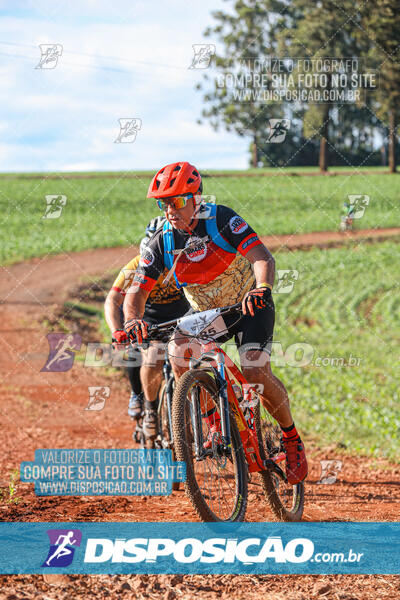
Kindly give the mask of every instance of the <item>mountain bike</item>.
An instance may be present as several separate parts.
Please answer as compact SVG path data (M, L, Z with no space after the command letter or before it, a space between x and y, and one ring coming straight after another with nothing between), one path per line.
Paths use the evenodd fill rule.
M260 410L260 400L255 387L247 382L240 370L217 343L215 339L227 332L223 316L235 313L240 315L242 305L238 304L192 314L149 328L149 336L161 332L171 334L175 330L185 336L197 340L201 345L201 357L189 360L189 370L180 377L173 395L172 410L172 428L176 460L185 461L187 477L184 484L186 492L200 518L205 521L240 521L244 519L248 494L248 479L257 473L266 499L277 519L298 522L302 516L304 504L304 483L293 485L288 483L284 469L286 457L282 444L280 427L268 413ZM221 421L221 431L212 435L210 448L204 446L210 438L210 429L203 415L215 409L219 413Z

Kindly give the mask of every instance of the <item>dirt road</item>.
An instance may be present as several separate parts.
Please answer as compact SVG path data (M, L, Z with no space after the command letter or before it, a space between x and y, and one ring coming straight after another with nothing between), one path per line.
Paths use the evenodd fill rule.
M132 427L126 415L128 388L125 380L100 368L86 368L77 359L72 369L64 373L40 372L48 355L46 320L52 321L59 307L79 280L85 279L89 287L95 277L124 264L136 253L134 248L110 248L37 259L3 268L0 283L0 368L1 372L0 401L3 441L0 451L0 483L3 493L0 503L0 519L7 521L189 521L197 519L183 491L164 498L42 498L34 496L33 485L17 482L18 503L8 502L8 485L12 471L19 468L20 461L33 460L36 448L122 448L131 446ZM176 598L262 598L296 600L320 597L344 600L378 598L400 597L399 579L394 577L342 576L265 576L261 577L239 576L206 577L202 576L167 577L127 576L74 576L44 581L40 576L3 576L0 598L40 597L53 598L81 597L162 598L169 600ZM320 448L308 440L311 470L307 485L305 519L311 521L398 520L400 495L400 467L376 460L342 455L337 447ZM337 234L324 235L319 233L300 236L278 236L268 241L269 248L287 246L296 248L313 242L319 244L337 243ZM260 489L252 484L247 519L253 521L272 520L272 516L262 497ZM318 485L321 473L320 459L338 458L344 463L335 485ZM103 411L86 411L89 386L110 386L110 396ZM399 231L369 232L370 236L397 235Z

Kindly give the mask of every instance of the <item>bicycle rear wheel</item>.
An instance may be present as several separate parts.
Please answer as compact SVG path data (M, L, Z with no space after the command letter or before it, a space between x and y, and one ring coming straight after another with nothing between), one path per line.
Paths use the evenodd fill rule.
M279 520L288 521L300 521L302 517L304 506L304 483L293 485L289 484L281 474L270 469L258 473L260 480L266 499L270 506L274 514ZM282 445L281 437L282 433L278 424L268 412L260 407L260 401L254 409L254 418L259 445L264 451L266 459L273 459L283 471L285 467L285 458ZM261 418L262 409L264 414Z
M164 385L161 392L160 397L158 408L158 434L157 443L161 449L172 449L172 437L170 427L167 392L166 391L166 386Z
M231 449L228 455L222 453L222 446L218 441L218 434L214 434L211 449L205 452L202 445L209 437L209 427L206 420L200 416L211 409L209 407L216 407L219 413L219 400L216 382L212 376L203 370L195 369L186 372L179 380L174 393L173 404L173 429L176 458L186 463L186 473L185 490L197 513L203 521L242 521L245 515L247 500L247 487L248 473L242 444L235 420L230 414Z
M173 387L173 380L169 380L167 384L163 386L160 396L160 400L158 408L158 431L159 433L156 442L159 447L163 449L168 449L172 450L172 458L175 462L176 459L171 428L170 413L168 405L168 394L172 395ZM180 487L180 482L172 482L172 491L178 491Z

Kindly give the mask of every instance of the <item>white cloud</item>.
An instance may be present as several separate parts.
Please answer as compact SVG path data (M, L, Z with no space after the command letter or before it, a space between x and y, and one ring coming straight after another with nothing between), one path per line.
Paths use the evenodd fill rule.
M62 3L44 0L34 1L31 11L22 17L10 15L14 4L0 23L0 39L13 45L0 44L0 74L7 84L0 89L2 170L140 169L154 168L178 155L190 154L191 160L204 168L246 167L248 160L248 140L224 132L214 132L208 124L200 126L196 123L202 109L201 94L194 90L194 84L202 78L202 71L189 70L192 54L192 44L201 42L203 29L211 23L210 10L226 7L222 0L206 0L190 4L183 0L160 1L151 4L144 0L120 0L112 5L104 0ZM134 144L113 144L119 130L118 121L120 117L137 117L142 119L143 125ZM61 43L64 49L57 68L50 70L35 69L40 57L38 45L42 43Z
M94 171L97 169L97 165L95 161L81 161L83 162L73 163L69 163L65 164L61 170L64 171L68 172L81 171Z

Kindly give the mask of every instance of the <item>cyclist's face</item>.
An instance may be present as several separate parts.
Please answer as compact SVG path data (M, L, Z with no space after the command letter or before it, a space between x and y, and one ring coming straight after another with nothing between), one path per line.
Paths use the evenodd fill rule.
M167 203L164 212L166 217L173 227L179 229L189 225L194 215L195 211L195 202L193 198L190 198L184 207L180 209L176 209L173 203Z

